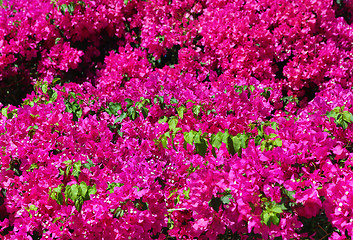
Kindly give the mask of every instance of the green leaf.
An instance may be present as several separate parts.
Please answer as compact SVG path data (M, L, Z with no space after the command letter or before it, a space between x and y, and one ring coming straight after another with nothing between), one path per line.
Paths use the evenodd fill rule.
M229 154L234 155L236 152L233 146L233 142L231 136L228 136L226 144L227 149L229 153Z
M48 87L47 83L43 83L41 86L41 89L44 94L47 94L48 88Z
M163 148L168 149L169 149L168 146L168 140L166 136L164 135L162 135L161 141Z
M200 143L197 143L195 142L196 153L204 157L207 151L207 144L206 140L202 137L200 139Z
M118 114L117 112L122 109L122 107L120 103L118 103L110 102L108 105L108 109L106 109L106 111L109 115L113 115L117 116Z
M241 145L240 139L236 136L232 136L231 138L232 140L233 148L235 153L239 152Z
M336 118L337 115L338 114L332 111L330 112L329 112L326 114L329 119L332 118Z
M138 114L135 108L133 107L129 107L127 111L128 113L129 118L133 121L138 117Z
M213 134L211 135L211 139L210 141L212 146L218 149L221 147L222 143L222 137L223 133L221 132L216 133L218 134Z
M340 125L341 125L343 129L347 129L348 125L348 123L342 120Z
M2 113L2 115L6 117L7 119L8 115L7 113L8 107L6 107L1 109Z
M272 208L271 209L272 212L277 213L279 214L283 212L282 207L281 207L278 205L277 205Z
M88 188L87 184L83 181L80 183L80 187L79 187L81 194L79 194L86 200L90 199L89 198L89 195L88 198L89 199L85 199L86 198L86 194L88 195L87 192L88 192Z
M271 122L271 125L272 129L276 130L278 128L278 124L275 122Z
M145 107L142 107L141 110L143 117L146 119L148 115L149 111L149 109Z
M274 138L275 137L279 135L272 133L271 133L268 135L268 139Z
M284 194L288 196L291 200L295 200L294 196L295 192L296 191L289 191L283 188L282 190Z
M260 148L262 152L266 149L267 142L266 141L262 141L261 143L261 147Z
M75 201L77 199L79 192L79 186L78 184L74 184L70 186L69 185L66 187L70 187L71 189L70 195L68 196L71 200Z
M187 190L183 190L184 198L186 199L190 199L189 194L191 189L190 188L189 186Z
M197 116L198 116L200 112L201 108L201 106L199 105L195 105L192 107L192 111L196 117Z
M127 117L127 113L126 112L122 112L122 114L113 122L116 123L121 122L123 119Z
M183 119L183 116L186 109L184 106L179 106L181 107L177 108L177 112L180 118Z
M169 127L169 129L174 131L178 123L178 119L174 118L172 118L168 121Z
M60 38L56 38L55 40L55 44L56 46L61 39L62 38Z
M90 195L88 196L93 195L97 193L96 185L92 186L90 186L88 190L88 195Z
M50 197L54 200L56 200L57 203L61 205L63 204L62 190L63 184L60 184L59 186L51 190L51 188L49 192Z
M257 135L254 140L256 146L260 145L262 140L262 137L258 135Z
M70 15L72 15L74 11L75 7L75 3L74 2L70 2L67 8Z
M68 200L70 195L71 195L71 186L67 185L65 189L65 194L64 192L65 196L65 202L66 204Z
M33 163L33 165L32 163L30 167L27 171L26 169L27 172L31 172L35 169L38 169L39 168L37 163Z
M265 211L263 211L261 215L262 222L267 225L269 226L270 222L268 221L270 221L270 217L271 217L269 213Z
M82 165L81 161L78 161L73 164L73 169L72 174L77 180L81 171L81 167Z
M78 196L76 200L74 202L76 210L79 212L81 211L84 200L82 196Z
M179 196L178 194L174 200L174 205L177 205L180 201L180 195Z
M279 225L280 221L280 218L276 215L271 215L269 221L270 224L271 222L276 225Z
M344 111L343 114L343 119L348 123L352 123L353 121L353 115L349 112L348 111Z
M191 132L184 132L184 141L189 144L192 145L193 145L194 133L194 131L189 131Z
M232 199L232 195L231 194L227 194L229 195L222 196L220 199L223 204L229 204L230 202L231 197Z
M229 135L227 128L226 130L222 135L222 142L223 142L227 144Z
M125 98L125 102L127 102L126 109L130 108L133 104L133 101L131 99L127 98L126 100Z
M64 4L60 6L60 10L63 15L65 15L65 13L68 8L66 4Z
M275 146L280 147L282 146L282 140L279 138L275 139L275 141L273 143Z
M195 132L194 137L194 143L196 144L197 143L201 143L201 137L202 133L200 129L198 132Z
M248 142L249 136L246 134L238 134L237 136L239 137L241 144L240 143L241 148L245 149L246 148L248 147Z
M78 117L76 118L81 118L83 113L83 112L79 105L77 103L78 109L75 113L75 115Z
M178 104L178 102L176 98L172 97L170 101L171 104Z
M155 99L157 98L157 100L159 103L162 110L165 108L164 99L164 97L162 96L156 96Z
M168 117L164 116L158 120L158 122L159 124L164 123L166 123L168 121Z
M114 211L113 209L113 214L114 218L119 218L123 216L124 214L124 210L120 209L122 208L118 208Z
M56 200L59 205L63 205L63 196L61 192L57 194L57 199Z
M49 97L50 95L50 101L54 102L57 98L58 97L58 93L56 91L52 90L51 89L50 93Z
M90 158L89 160L88 158L87 163L83 164L83 167L88 169L89 171L90 169L90 168L95 166Z
M258 135L262 138L263 138L264 132L263 127L265 126L261 125L257 127L258 131Z

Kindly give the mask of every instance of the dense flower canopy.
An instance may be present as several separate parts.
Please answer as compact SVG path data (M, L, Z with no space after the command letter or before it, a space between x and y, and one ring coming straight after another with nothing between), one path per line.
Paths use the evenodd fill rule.
M353 237L353 30L353 1L349 0L250 0L50 0L0 0L0 238L5 239L323 239L347 239Z

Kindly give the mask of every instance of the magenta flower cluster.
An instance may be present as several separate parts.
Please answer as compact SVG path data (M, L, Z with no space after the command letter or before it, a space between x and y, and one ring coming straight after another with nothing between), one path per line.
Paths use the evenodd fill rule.
M348 239L353 237L353 61L353 7L351 0L271 0L244 1L240 0L30 0L0 0L0 239L288 239Z

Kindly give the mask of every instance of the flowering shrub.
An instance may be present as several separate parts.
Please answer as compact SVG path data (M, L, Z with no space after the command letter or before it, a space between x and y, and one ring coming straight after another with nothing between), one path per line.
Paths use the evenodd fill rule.
M353 174L353 112L352 9L350 1L280 1L166 0L159 1L117 0L58 0L48 1L0 0L0 234L2 239L265 239L350 239L353 235Z

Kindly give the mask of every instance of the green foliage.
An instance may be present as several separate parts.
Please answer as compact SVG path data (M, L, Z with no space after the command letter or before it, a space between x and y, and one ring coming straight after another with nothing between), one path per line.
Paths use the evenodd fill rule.
M38 83L34 85L34 90L36 94L33 100L26 99L22 104L23 105L28 105L32 107L33 107L35 103L42 104L47 104L55 102L58 96L58 93L46 82L38 82ZM60 80L59 78L55 78L53 81L53 85L55 80L55 82Z
M29 212L30 216L31 219L33 217L31 213L31 211L38 211L38 207L34 206L36 205L30 204L28 208L26 207L25 209Z
M331 111L326 114L326 115L329 119L334 118L334 122L335 122L337 127L341 127L344 129L345 129L349 126L347 125L353 122L353 114L348 111L344 111L345 106L341 107L337 107L335 108Z
M279 225L280 219L280 214L286 209L283 204L279 204L275 202L269 202L265 201L268 199L264 198L263 200L265 200L263 211L261 214L261 223L266 225L269 226L272 224L277 225Z
M2 115L6 117L7 119L11 119L15 117L17 117L17 109L12 110L14 111L9 112L8 110L9 106L2 108L1 111Z
M125 212L122 208L118 207L120 208L112 209L109 211L113 214L113 218L117 218L118 219L124 215Z
M269 99L271 94L270 90L272 90L274 89L270 87L266 87L262 93L259 94L267 99Z
M195 117L198 117L200 113L201 109L201 106L199 105L193 105L192 110L193 113Z
M26 169L27 172L31 172L35 169L38 169L39 168L37 163L33 163L33 165L32 163L30 167L27 171Z
M244 92L247 92L247 97L250 98L251 94L254 92L255 88L255 86L253 85L248 86L246 85L240 86L236 85L234 86L235 92L236 92L240 94Z
M90 168L95 166L95 164L93 164L92 160L88 159L87 162L88 163L83 164L83 167L88 169L89 171L90 169Z
M38 125L32 125L34 126L30 126L27 128L28 134L30 136L31 140L36 132L37 129L38 131L39 126Z
M118 114L117 112L122 109L122 107L120 103L117 103L111 102L108 104L108 108L105 109L105 110L109 115L113 115L117 116Z
M224 205L230 204L231 199L233 199L232 195L228 192L227 191L223 193L222 196L218 197L214 197L214 195L212 198L208 203L211 208L217 212L219 212L221 206L224 207Z
M278 124L275 122L262 122L261 124L257 125L258 135L254 138L255 144L256 145L261 145L261 151L270 150L271 150L276 147L281 147L282 145L282 141L279 137L278 139L278 135L273 133L268 134L268 135L264 133L264 127L268 126L272 126L270 127L275 130L278 128ZM251 125L251 127L253 130L256 125L255 123L255 125Z
M70 199L74 202L76 210L80 212L84 201L90 200L90 195L92 195L96 194L97 190L95 185L93 186L88 186L85 182L81 182L80 184L67 185L65 189L65 202L67 202L69 198Z
M75 94L74 92L70 92L68 98L64 100L66 108L65 111L73 114L73 116L72 120L74 121L78 121L79 118L81 118L83 112L81 107L79 106L82 104L83 100L77 98L77 96L83 96L80 94ZM71 101L72 100L74 101Z
M58 187L54 188L53 189L49 188L49 195L51 199L56 200L56 202L60 205L64 204L63 203L63 198L62 191L64 187L64 184L60 184Z
M67 177L71 175L72 176L74 176L77 181L81 172L81 168L82 164L81 161L73 162L72 160L68 160L63 162L66 164L65 170L61 169L59 169L60 173L60 175L65 175Z
M75 9L76 4L75 2L71 2L68 4L63 4L59 7L60 11L64 16L66 12L66 11L71 15L73 15L73 13Z

